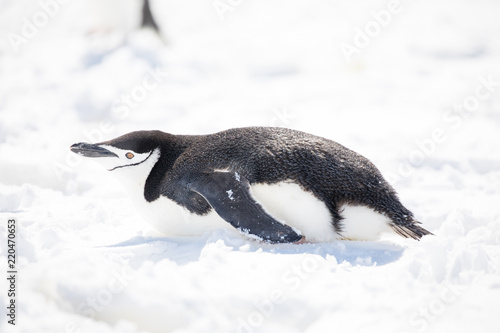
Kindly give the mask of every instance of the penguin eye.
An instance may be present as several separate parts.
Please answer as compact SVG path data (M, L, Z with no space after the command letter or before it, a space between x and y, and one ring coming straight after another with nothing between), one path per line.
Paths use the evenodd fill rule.
M134 156L134 154L130 152L127 152L129 153L125 153L127 154L125 155L128 159L132 159Z

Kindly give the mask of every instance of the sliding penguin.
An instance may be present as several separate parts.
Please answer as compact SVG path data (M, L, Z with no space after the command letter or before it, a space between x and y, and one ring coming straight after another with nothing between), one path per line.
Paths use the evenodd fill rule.
M418 239L431 233L419 225L412 213L401 204L394 189L388 184L374 165L366 158L333 141L302 132L283 128L253 127L232 129L213 134L196 136L167 134L160 131L136 131L99 144L77 143L69 148L77 154L96 159L118 178L129 190L138 207L158 230L170 235L195 235L217 228L233 227L251 237L273 243L300 242L327 242L339 239L372 240L384 232L392 231L404 237Z

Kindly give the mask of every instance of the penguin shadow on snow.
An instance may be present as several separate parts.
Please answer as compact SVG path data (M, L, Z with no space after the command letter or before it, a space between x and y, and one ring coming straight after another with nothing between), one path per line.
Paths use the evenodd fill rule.
M155 263L167 259L173 261L179 265L184 265L194 262L199 261L204 251L209 248L218 248L225 252L266 253L281 255L290 255L309 254L318 255L327 260L333 256L338 263L348 263L354 266L382 266L397 261L403 254L405 247L386 241L360 241L342 240L326 243L282 244L272 244L251 240L241 237L226 234L219 232L209 233L201 237L165 237L137 236L116 244L106 246L106 247L123 249L131 247L136 247L137 258L131 260L131 266L141 266L145 257Z
M321 256L326 259L331 256L335 257L336 261L339 263L347 262L353 266L379 266L391 263L397 261L402 255L405 249L404 247L390 242L372 241L362 241L338 240L338 241L327 243L311 243L299 245L297 248L283 246L283 249L271 249L267 252L286 254L316 254Z

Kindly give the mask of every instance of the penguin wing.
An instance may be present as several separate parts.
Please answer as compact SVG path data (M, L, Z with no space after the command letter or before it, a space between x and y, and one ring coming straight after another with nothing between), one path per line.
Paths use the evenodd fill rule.
M228 172L210 171L189 175L187 183L188 189L197 193L204 197L207 201L218 214L222 218L228 222L237 229L247 234L255 236L262 240L273 243L279 243L296 242L302 239L302 235L292 228L278 221L268 214L256 200L251 196L249 183L246 178L235 172Z

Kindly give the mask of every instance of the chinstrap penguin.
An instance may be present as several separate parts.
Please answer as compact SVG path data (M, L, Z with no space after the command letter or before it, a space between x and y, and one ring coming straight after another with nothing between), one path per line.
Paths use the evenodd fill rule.
M200 234L211 229L233 227L251 237L273 243L300 242L327 242L339 239L371 240L377 238L381 232L392 231L406 238L418 239L431 233L422 227L409 210L402 205L394 189L368 159L331 140L291 129L264 127L249 127L232 129L209 135L174 135L158 131L137 131L98 144L76 143L69 148L79 155L97 159L127 187L142 213L158 230L170 235L191 235Z

